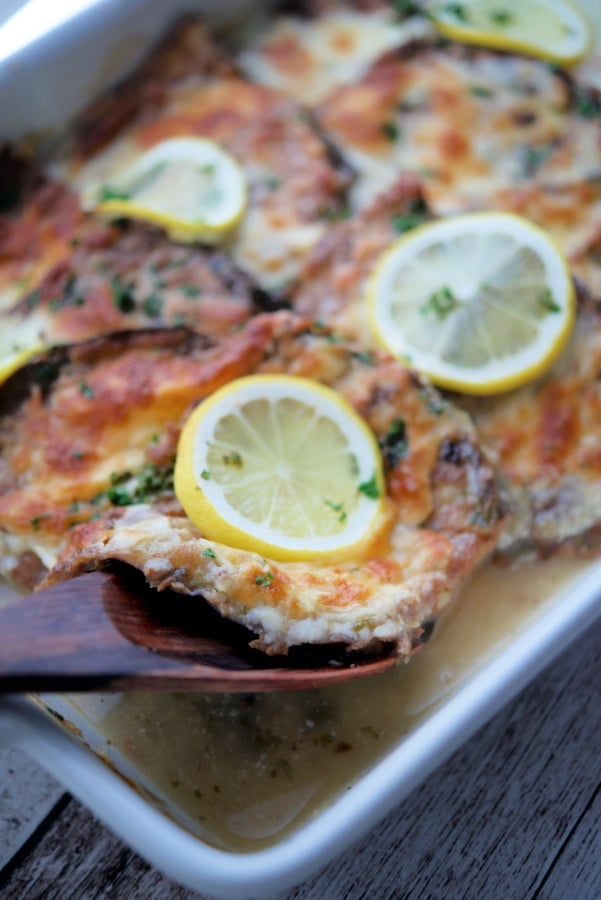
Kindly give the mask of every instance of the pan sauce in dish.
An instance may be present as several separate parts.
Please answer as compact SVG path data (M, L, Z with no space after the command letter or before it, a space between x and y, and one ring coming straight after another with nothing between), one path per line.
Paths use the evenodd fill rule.
M580 561L555 558L524 569L501 569L488 566L478 574L451 616L435 628L430 642L410 663L379 676L312 691L247 695L175 694L131 694L118 697L70 698L77 711L94 720L94 727L107 741L99 752L181 824L215 845L246 852L273 844L314 816L432 713L460 685L527 627L535 628L536 619L553 603L552 596L589 567Z

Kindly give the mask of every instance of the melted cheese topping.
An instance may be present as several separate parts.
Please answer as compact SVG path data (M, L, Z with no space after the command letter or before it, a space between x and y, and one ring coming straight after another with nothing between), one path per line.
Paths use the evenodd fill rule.
M361 176L352 196L358 207L389 186L397 171L412 170L424 175L428 199L435 211L441 214L492 205L499 190L529 184L533 179L551 188L574 181L594 180L601 168L597 123L572 114L567 83L540 61L453 48L447 52L430 47L405 60L394 53L381 58L360 81L331 93L318 110L320 121Z
M85 209L94 209L101 189L136 161L142 153L167 138L198 135L221 144L242 166L249 184L249 208L238 232L228 239L228 251L235 262L265 288L276 289L297 274L300 261L325 230L328 210L337 204L341 180L329 159L326 147L303 117L300 108L279 92L230 74L223 76L218 65L211 71L210 55L204 44L195 65L189 64L181 79L166 79L162 68L152 56L136 79L137 110L105 139L84 146L76 140L65 156L51 167L54 176L66 180L78 190ZM129 94L116 93L104 103L103 116L120 120L120 111ZM97 115L94 106L80 124L80 134L102 130L96 121ZM177 33L173 40L182 42L182 33Z
M427 20L417 17L401 22L388 7L367 12L339 8L314 20L307 21L292 17L279 17L254 45L244 49L237 59L243 70L253 80L285 92L303 104L313 105L324 99L332 90L340 85L357 81L380 55L391 49L432 34L432 30Z
M74 574L79 567L117 558L139 567L153 585L205 596L222 612L257 632L257 645L268 652L284 652L292 643L341 641L358 650L379 641L389 643L403 656L410 653L424 623L453 597L474 567L495 545L501 525L493 474L480 453L468 417L446 404L413 374L382 353L365 359L356 348L331 339L331 334L287 313L253 318L242 332L211 347L183 333L129 335L97 342L57 356L55 379L43 392L35 382L21 404L0 420L4 454L0 514L6 533L30 538L49 552L64 548L52 579ZM255 371L306 374L336 389L363 416L380 441L387 470L387 502L376 540L365 549L365 557L348 564L279 564L248 552L211 543L212 555L202 553L209 545L182 513L163 470L171 464L181 426L191 406L232 378ZM266 591L258 589L256 579L266 565L274 576Z

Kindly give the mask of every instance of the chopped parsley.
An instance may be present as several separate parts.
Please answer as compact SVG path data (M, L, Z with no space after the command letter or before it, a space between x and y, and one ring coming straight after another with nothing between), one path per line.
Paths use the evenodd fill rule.
M201 472L201 478L204 480L208 480L211 478L211 474L209 470L203 469Z
M145 314L151 318L155 318L161 315L164 299L152 292L143 302L142 307Z
M380 441L383 457L388 467L393 468L406 456L408 449L408 443L406 425L402 418L396 418L393 422L384 438Z
M421 224L427 219L428 209L422 198L412 201L408 213L396 213L391 215L391 226L396 234L401 234L413 229Z
M243 461L241 455L236 451L230 451L222 456L222 462L226 465L232 465L238 467L242 467Z
M41 298L41 293L39 289L36 289L29 293L25 300L26 305L28 310L32 310L38 306L40 302Z
M432 386L428 385L421 388L419 392L422 399L425 404L428 411L429 412L437 416L443 414L447 408L448 404L438 393Z
M101 203L113 200L130 200L130 195L128 192L106 185L99 189L98 196L98 202Z
M139 473L133 474L128 471L117 473L111 473L110 480L111 486L108 490L97 495L90 502L97 505L105 498L114 505L121 506L149 502L161 494L173 490L173 464L166 467L160 467L153 463L147 463ZM131 485L127 482L133 481Z
M125 487L113 487L108 489L106 493L107 498L114 506L124 506L131 505L134 501L130 492Z
M347 520L348 515L344 508L344 502L340 502L336 503L325 498L324 500L325 505L338 514L338 521L342 523Z
M382 132L385 137L392 142L396 141L400 136L400 131L398 127L395 122L391 121L387 121L382 124Z
M111 290L114 303L118 310L125 314L133 312L135 308L135 299L132 292L133 285L124 283L118 276L114 276L111 281Z
M545 145L533 146L525 145L521 147L522 161L522 175L525 177L530 177L545 163L555 150L554 144L543 144Z
M201 555L212 559L216 559L216 555L214 551L210 548L206 548L202 551Z
M493 91L489 88L483 85L478 84L474 84L469 87L469 91L473 96L481 98L489 98L493 96Z
M443 319L460 305L457 299L450 288L446 284L443 287L432 293L426 302L421 308L421 312L425 314L432 313L436 315L439 319Z
M585 119L601 119L601 92L594 93L582 90L581 88L576 88L574 103L576 112Z
M380 489L377 482L376 474L374 473L370 479L358 485L358 491L371 499L377 499L380 495Z
M256 576L255 580L255 584L262 587L266 587L270 586L274 579L274 575L268 571L263 574Z
M94 392L92 387L84 380L80 379L78 386L81 393L86 397L90 399L94 397Z
M365 365L371 366L375 365L375 361L373 355L370 351L357 351L352 354L353 358Z
M412 15L418 14L421 10L414 0L392 0L392 6L398 20L402 20Z
M281 178L274 176L267 176L264 180L264 184L267 189L271 191L277 190L282 184Z
M513 20L513 16L508 10L502 9L491 11L490 16L491 20L494 24L502 26L506 26L510 24Z
M453 16L457 19L464 22L468 22L468 17L467 12L464 5L460 3L447 3L442 9L442 11L448 14Z
M557 313L561 311L561 306L556 302L550 289L546 287L541 293L539 297L539 301L542 307L547 311L553 313Z
M199 296L201 292L200 288L196 285L191 283L181 284L180 289L184 295L190 298L194 298Z
M41 515L30 518L30 524L34 529L38 529L40 525L44 519L49 518L49 514L41 514Z
M349 219L351 215L351 211L348 206L340 205L338 206L322 207L319 214L328 221L333 222L343 221Z

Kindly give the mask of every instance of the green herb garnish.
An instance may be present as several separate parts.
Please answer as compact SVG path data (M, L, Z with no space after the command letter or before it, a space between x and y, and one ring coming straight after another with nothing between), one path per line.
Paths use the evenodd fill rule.
M460 304L450 288L446 285L438 290L433 292L425 303L421 308L421 312L425 314L432 313L436 315L439 319L443 319L451 312L457 308Z
M344 508L344 503L340 502L336 503L327 499L324 499L324 504L338 514L338 521L342 523L347 519L348 515Z
M371 499L377 499L381 493L377 480L375 472L370 479L359 484L358 491Z
M80 392L86 397L90 399L94 397L94 393L93 389L85 380L81 379L78 384Z
M402 418L396 418L390 427L388 432L380 442L382 453L386 463L390 468L394 468L398 463L402 459L406 456L408 449L408 443L406 425Z
M556 302L550 289L546 287L541 293L539 297L539 301L543 308L549 312L553 313L557 313L561 311L561 306Z
M492 12L490 16L492 22L498 25L504 26L508 25L512 22L513 18L512 14L506 10L499 9Z
M238 467L242 467L243 461L241 455L236 451L230 451L222 456L222 462L226 465L232 465Z
M392 142L397 140L400 136L400 130L396 124L392 121L387 121L382 124L382 132L386 138Z
M128 314L134 311L135 307L135 299L132 292L133 284L125 284L118 276L114 276L111 281L111 290L115 306L124 314Z
M268 571L263 574L256 576L255 580L255 584L259 586L265 587L270 586L274 579L274 575Z
M151 318L156 318L161 315L164 301L159 295L152 293L143 302L142 307L145 314Z
M129 200L131 195L127 192L107 185L100 188L98 195L98 202L101 203L113 200Z

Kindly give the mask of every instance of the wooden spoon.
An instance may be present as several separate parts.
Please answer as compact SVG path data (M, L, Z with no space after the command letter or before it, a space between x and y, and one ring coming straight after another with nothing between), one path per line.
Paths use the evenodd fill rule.
M247 646L252 637L246 629L224 619L201 600L170 592L158 593L147 588L138 573L131 572L97 571L30 595L0 609L0 693L28 691L120 691L126 689L199 690L216 692L293 690L322 686L384 671L395 663L394 657L367 660L342 654L338 647L293 649L287 657L272 658Z

